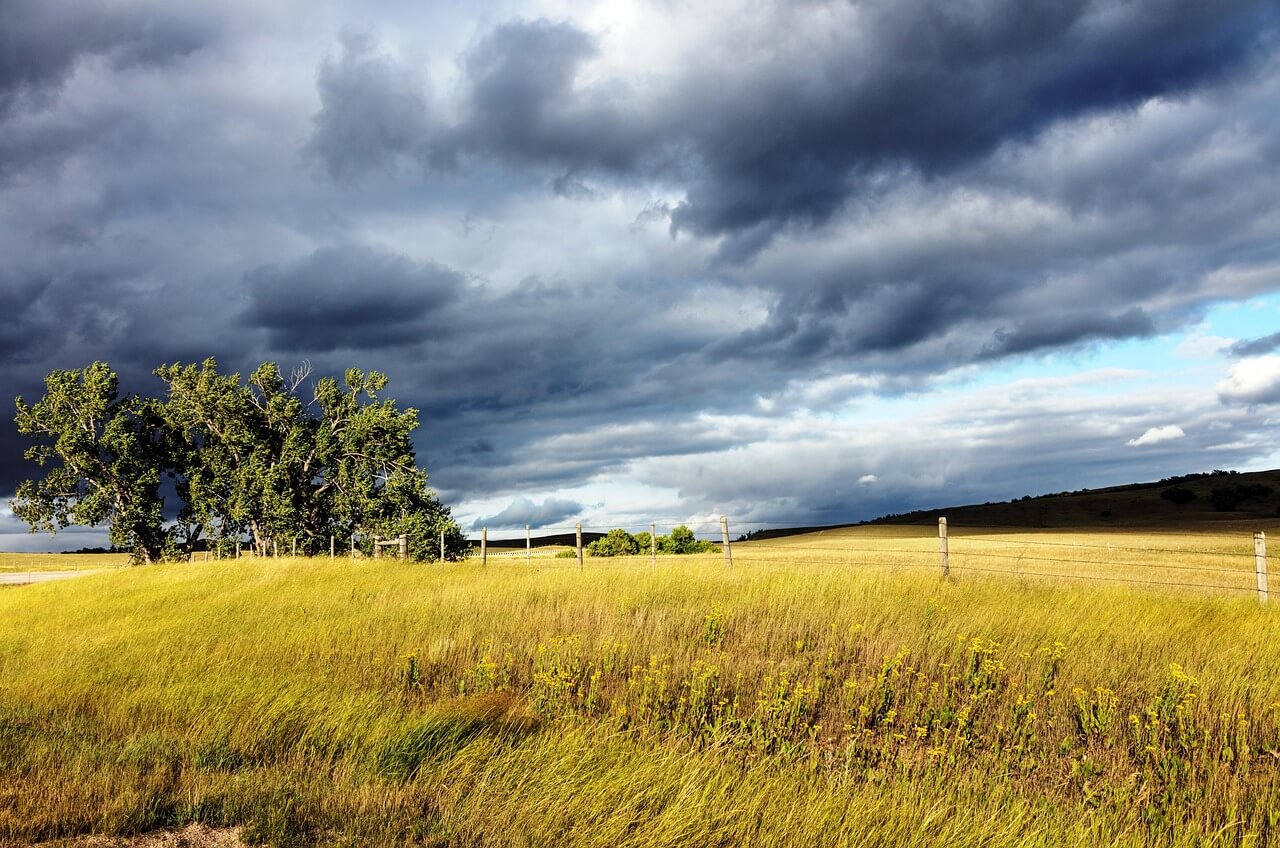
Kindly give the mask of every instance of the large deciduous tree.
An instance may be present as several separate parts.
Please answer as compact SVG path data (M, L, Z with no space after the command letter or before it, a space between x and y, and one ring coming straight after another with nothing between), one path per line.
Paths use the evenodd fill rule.
M118 396L118 376L106 363L96 362L84 369L54 371L47 375L45 397L30 406L20 397L16 399L18 431L36 440L24 455L46 470L43 478L21 483L11 504L14 514L38 530L54 533L72 524L108 526L111 545L130 551L135 559L149 563L163 555L169 535L165 528L160 482L171 459L157 402L132 395Z
M176 363L154 371L168 389L164 400L114 399L115 379L109 368L112 401L128 412L120 421L132 422L150 463L147 475L127 478L130 486L145 485L152 498L152 530L190 552L201 538L238 539L247 534L260 554L281 542L312 554L327 549L329 536L409 535L410 551L417 559L439 557L439 533L446 533L446 556L461 555L466 543L447 509L426 486L426 473L417 464L411 436L418 425L417 409L398 409L394 400L379 396L388 383L385 374L349 369L341 383L329 377L310 382L310 367L297 368L286 380L274 363L263 363L243 383L239 374L221 374L214 359L196 365ZM24 484L19 500L24 504L51 504L44 510L25 508L34 529L53 529L46 512L65 524L111 522L113 535L124 513L72 512L83 496L73 496L58 513L51 495L40 501L34 494L93 484L78 458L70 466L63 447L46 441L28 453L36 460L63 457L63 465L43 481ZM44 420L74 429L75 418L61 398L67 378L51 373ZM166 531L159 482L164 473L172 477L179 504L173 523ZM20 423L26 408L19 399Z

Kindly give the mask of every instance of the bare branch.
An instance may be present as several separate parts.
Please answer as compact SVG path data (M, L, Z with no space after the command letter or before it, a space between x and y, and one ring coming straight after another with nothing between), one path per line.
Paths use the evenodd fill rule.
M314 370L312 365L309 361L304 359L301 364L292 370L289 385L288 393L293 394L312 374Z

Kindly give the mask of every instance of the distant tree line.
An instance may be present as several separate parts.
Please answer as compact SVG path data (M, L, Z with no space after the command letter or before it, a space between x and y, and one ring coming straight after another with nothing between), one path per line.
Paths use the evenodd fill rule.
M447 558L464 556L468 544L449 511L426 485L427 473L417 465L411 434L419 426L417 409L398 409L395 400L381 396L389 381L382 373L348 369L341 382L329 376L315 380L305 364L285 379L275 363L263 363L243 381L238 373L221 373L214 358L197 365L166 364L153 372L166 387L163 396L120 395L118 374L101 361L82 369L53 371L45 377L45 395L32 405L17 397L17 429L35 442L24 454L44 471L42 476L21 483L10 508L35 531L55 532L70 525L107 525L111 545L143 562L186 557L200 545L229 549L244 540L262 555L277 545L311 555L328 551L331 535L344 541L356 537L367 550L373 536L407 535L411 557L439 558L439 533L445 533Z
M592 542L585 547L585 553L590 556L605 557L625 556L651 552L654 540L647 530L634 535L621 528L611 530L604 536ZM670 535L656 536L656 548L659 553L676 555L703 553L716 550L716 546L711 542L697 539L692 530L686 526L682 525L673 529Z

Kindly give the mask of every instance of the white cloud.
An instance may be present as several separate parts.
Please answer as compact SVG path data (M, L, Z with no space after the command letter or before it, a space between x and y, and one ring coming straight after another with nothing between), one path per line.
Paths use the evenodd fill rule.
M1234 338L1227 338L1206 333L1202 328L1196 328L1183 339L1175 349L1175 353L1182 358L1198 360L1214 359L1220 356L1239 340Z
M1125 443L1130 446L1145 446L1182 438L1186 435L1182 428L1176 425L1168 425L1149 428L1140 436Z
M874 474L868 474L861 476L858 480L858 484L869 485L879 482L879 477Z
M1225 402L1250 403L1268 403L1280 401L1280 355L1266 355L1242 359L1234 364L1228 372L1228 377L1217 385L1218 396Z

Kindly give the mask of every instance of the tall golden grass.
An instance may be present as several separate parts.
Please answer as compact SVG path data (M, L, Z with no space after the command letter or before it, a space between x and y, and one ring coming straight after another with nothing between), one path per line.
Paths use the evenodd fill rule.
M127 565L129 558L127 554L65 554L43 553L0 553L0 573L64 571L82 571L114 569Z
M92 832L124 834L187 821L245 825L249 839L275 845L1249 845L1280 844L1280 604L1260 605L1249 591L1067 579L1088 567L1114 577L1150 578L1153 547L1170 575L1208 559L1233 564L1243 590L1253 585L1249 541L1236 533L1187 539L1132 533L1093 566L1070 561L1108 539L1092 534L979 533L1000 542L952 538L953 580L938 579L936 538L926 529L874 528L738 545L732 570L717 555L586 561L497 561L431 566L343 559L230 561L137 568L0 592L0 842L20 843ZM964 570L964 545L1034 550L1039 578Z

